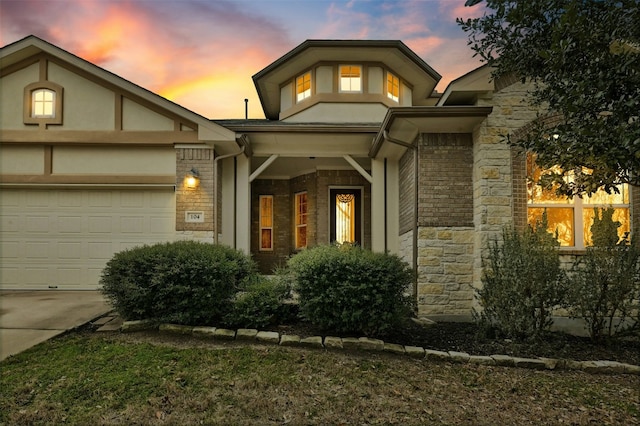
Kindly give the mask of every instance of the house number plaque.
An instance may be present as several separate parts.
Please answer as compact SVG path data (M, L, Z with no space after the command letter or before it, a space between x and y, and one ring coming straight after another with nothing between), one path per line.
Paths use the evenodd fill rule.
M204 221L205 215L203 211L189 211L185 212L185 222L190 223L203 223Z

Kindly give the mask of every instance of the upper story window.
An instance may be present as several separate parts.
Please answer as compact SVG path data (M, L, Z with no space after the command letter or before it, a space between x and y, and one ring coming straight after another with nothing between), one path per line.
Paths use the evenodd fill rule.
M630 231L630 206L629 187L625 184L618 185L618 193L607 194L603 189L587 197L577 197L569 198L557 195L554 188L548 189L534 183L546 172L535 164L535 156L529 152L527 156L527 189L528 206L527 213L528 223L533 226L542 220L542 216L546 211L549 232L557 236L561 246L583 249L591 244L591 228L596 210L604 208L614 208L613 220L622 223L618 230L620 238Z
M340 92L362 92L362 67L358 65L339 65L339 82Z
M299 102L311 96L311 72L309 71L300 76L296 78L296 101Z
M387 71L387 88L386 90L388 98L396 102L399 102L399 88L400 86L398 77Z
M24 90L24 98L23 119L26 124L62 124L62 114L63 88L57 84L47 81L39 81L41 82L32 83L26 86Z
M56 95L55 91L48 89L37 89L32 92L31 97L32 104L31 109L31 116L37 118L51 118L55 117L55 109Z

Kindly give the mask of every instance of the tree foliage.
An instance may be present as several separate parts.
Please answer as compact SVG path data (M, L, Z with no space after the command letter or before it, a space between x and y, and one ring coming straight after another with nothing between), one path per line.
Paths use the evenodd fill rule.
M465 6L474 6L485 1L488 10L482 17L456 21L468 35L470 48L490 66L494 67L494 78L512 74L534 85L531 94L533 102L558 120L541 120L513 143L535 152L540 166L547 169L555 165L561 167L555 178L562 192L568 195L591 194L601 187L610 192L618 182L640 186L640 59L640 0L468 0ZM562 177L568 172L575 173L570 182Z

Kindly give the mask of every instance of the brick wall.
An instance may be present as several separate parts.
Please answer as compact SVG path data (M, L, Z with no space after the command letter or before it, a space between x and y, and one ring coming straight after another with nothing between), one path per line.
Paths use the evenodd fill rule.
M255 179L252 184L251 207L251 252L259 267L261 273L268 274L272 273L275 267L284 265L291 253L292 211L291 206L292 202L289 180ZM260 206L259 199L261 195L273 195L273 250L260 250L259 210Z
M415 171L414 163L415 149L408 149L400 160L399 167L399 230L401 235L414 229L415 223Z
M204 149L188 148L178 148L176 152L176 231L181 231L184 235L212 241L214 227L213 223L214 217L213 210L213 188L214 184L213 171L213 150L208 148ZM199 185L193 189L186 187L185 176L193 167L199 172ZM199 211L204 213L204 221L200 223L186 223L185 216L186 211Z
M420 226L471 226L473 222L473 185L472 181L473 167L473 147L471 135L467 134L424 134L422 142L419 146L419 156L420 166L419 170L418 209L418 222Z

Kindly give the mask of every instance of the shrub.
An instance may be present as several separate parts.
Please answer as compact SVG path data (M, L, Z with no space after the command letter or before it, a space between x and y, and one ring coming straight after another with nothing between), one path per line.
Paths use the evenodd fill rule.
M233 306L231 311L225 318L225 324L232 327L243 328L262 328L272 324L276 324L283 323L289 320L291 306L283 303L291 294L291 287L287 281L278 276L270 278L262 276L257 276L253 282L243 291L238 294L233 302Z
M573 268L569 297L570 311L573 316L582 318L586 323L592 340L600 340L633 331L637 332L640 327L640 248L636 238L632 243L625 237L619 241L617 229L621 224L612 220L614 209L601 209L601 214L595 209L594 222L591 227L593 247L588 247L585 255L578 259Z
M129 320L146 319L154 321L184 324L202 324L221 319L230 308L233 296L245 285L245 281L254 274L254 265L249 257L238 251L224 246L188 241L181 241L138 247L116 253L103 270L101 278L102 291L120 315Z
M393 255L372 252L363 248L346 244L339 246L320 246L302 251L289 260L288 268L295 278L296 288L299 295L299 307L302 318L323 329L338 332L350 332L368 335L381 335L399 325L411 314L411 299L403 294L411 284L413 274L409 266L398 257Z
M507 337L519 339L537 338L552 325L551 310L556 306L563 304L566 288L566 275L561 266L557 240L546 231L546 214L542 222L522 233L504 229L501 243L495 240L490 242L487 263L482 279L483 287L476 292L483 310L475 315L479 322Z

